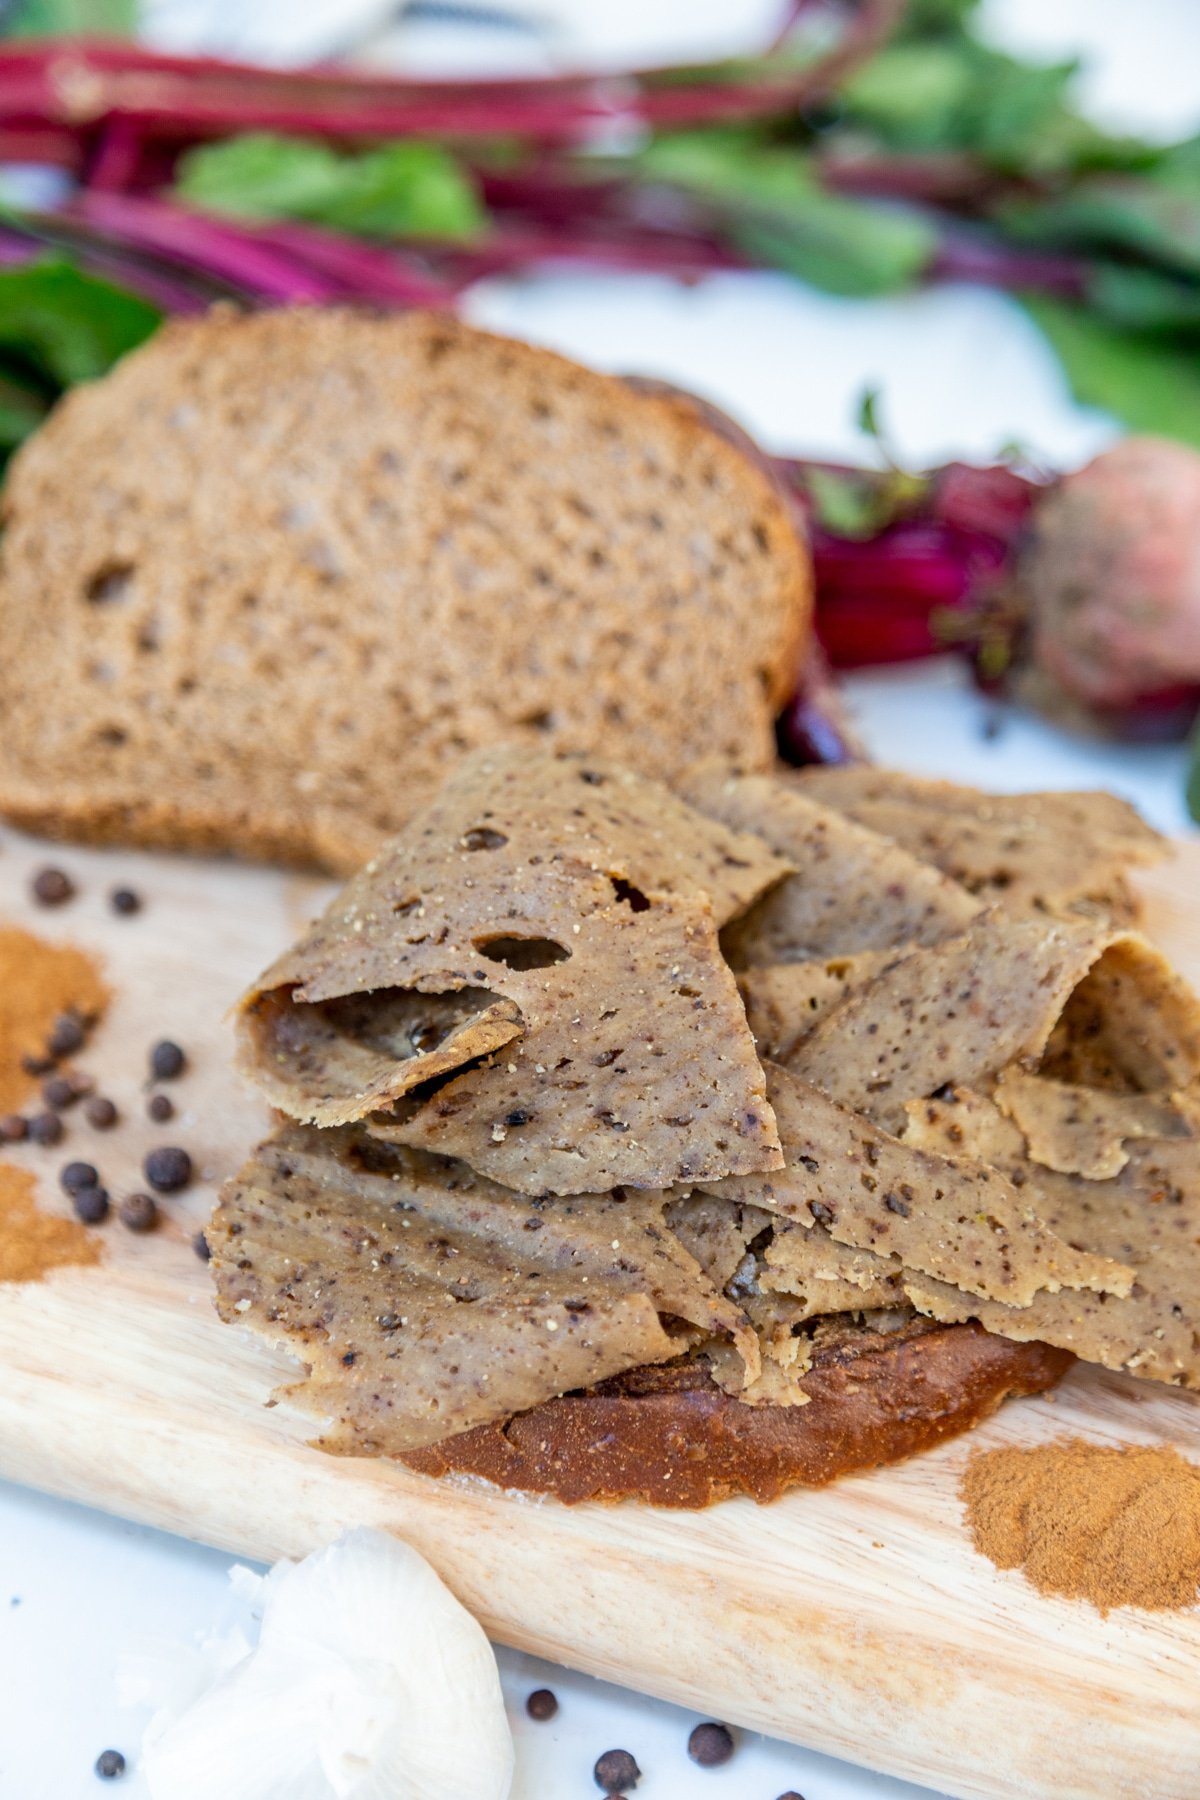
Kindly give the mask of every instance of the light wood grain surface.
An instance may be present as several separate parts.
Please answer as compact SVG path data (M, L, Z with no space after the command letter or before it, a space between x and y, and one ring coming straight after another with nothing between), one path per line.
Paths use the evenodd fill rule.
M636 1506L563 1508L477 1487L440 1485L383 1462L328 1458L305 1445L312 1424L270 1393L294 1368L214 1317L206 1271L189 1247L220 1183L266 1126L266 1112L230 1073L227 1010L241 988L323 902L322 884L214 863L54 850L81 888L78 900L51 914L28 903L28 880L47 848L7 835L0 861L0 917L96 951L115 990L114 1006L83 1061L122 1107L126 1123L108 1135L92 1132L75 1112L61 1148L12 1153L39 1173L43 1204L62 1209L56 1171L72 1155L95 1161L115 1194L138 1186L141 1157L154 1142L185 1143L204 1175L152 1238L105 1226L106 1261L38 1284L0 1286L0 1475L262 1560L304 1553L356 1521L391 1527L426 1554L496 1639L642 1690L966 1797L1054 1796L1054 1800L1179 1800L1200 1790L1200 1614L1096 1613L1080 1603L1041 1599L1016 1572L1000 1573L972 1550L955 1490L969 1444L965 1438L903 1465L760 1507L739 1500L690 1516ZM1027 1443L1074 1433L1109 1442L1167 1442L1199 1454L1197 1402L1177 1392L1093 1371L1076 1371L1054 1396L1010 1404L969 1443ZM1148 927L1200 981L1200 843L1145 881ZM186 1045L192 1066L172 1091L181 1110L170 1126L152 1126L144 1116L145 1051L164 1034ZM114 918L104 896L118 880L145 894L141 916Z

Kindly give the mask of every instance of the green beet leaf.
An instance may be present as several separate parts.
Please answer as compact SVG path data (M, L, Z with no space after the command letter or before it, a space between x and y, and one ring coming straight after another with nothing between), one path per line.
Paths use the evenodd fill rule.
M1153 336L1123 331L1096 318L1081 308L1042 296L1024 296L1024 304L1055 348L1077 400L1112 412L1131 429L1164 435L1200 447L1200 359L1191 348L1179 349Z
M175 193L193 207L227 216L264 221L291 218L371 238L417 237L461 241L478 236L485 218L474 188L452 155L437 144L402 139L366 152L345 156L316 141L263 132L251 133L195 149L181 159Z
M1190 743L1188 771L1186 781L1185 795L1189 816L1200 825L1200 725L1198 725Z
M398 141L361 156L345 159L342 189L336 201L324 211L323 223L361 235L375 237L394 236L468 241L479 235L485 223L479 200L452 156L437 145L413 141Z
M926 271L936 248L936 235L923 218L897 208L844 198L824 191L801 152L790 148L765 147L736 133L694 132L659 138L638 155L635 163L642 177L680 186L718 213L730 238L749 255L830 291L856 297L892 292L912 284Z
M28 265L0 271L0 349L14 353L58 388L102 376L118 358L145 340L160 323L161 313L148 302L97 277L81 272L59 257L46 257Z
M1005 210L1002 220L1011 232L1024 240L1059 248L1077 247L1121 252L1148 259L1187 274L1200 276L1200 172L1188 182L1171 170L1137 177L1130 175L1095 176L1084 180L1058 200L1037 204L1014 205Z
M1087 299L1094 310L1111 323L1134 331L1165 334L1200 334L1200 283L1179 279L1159 270L1131 264L1104 263L1093 266L1086 280Z
M323 143L266 132L253 132L191 150L181 159L176 176L177 196L197 208L233 217L263 221L282 218L310 217L334 201L339 190L339 157Z
M909 150L932 150L957 143L961 134L961 120L972 93L974 74L969 56L960 45L943 41L900 42L886 48L858 68L839 89L839 99L854 118L878 131L892 146Z
M880 471L843 471L811 466L804 470L803 480L815 523L837 536L855 540L871 539L896 520L911 512L928 491L928 478L895 469Z
M4 22L4 36L18 38L37 38L82 35L93 37L133 37L139 16L137 0L17 0Z
M41 423L48 409L48 401L45 395L29 383L24 370L5 371L0 371L0 457L4 456L21 442Z

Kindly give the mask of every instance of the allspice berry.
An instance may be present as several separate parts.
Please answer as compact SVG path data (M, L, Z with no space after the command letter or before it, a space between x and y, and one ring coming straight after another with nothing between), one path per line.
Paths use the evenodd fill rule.
M727 1727L716 1722L706 1722L695 1727L688 1738L688 1756L701 1767L717 1767L730 1760L734 1752L734 1741Z
M73 897L76 886L62 869L47 866L38 871L33 878L31 885L33 897L38 904L49 907L61 905Z
M121 1222L127 1229L140 1234L153 1230L159 1222L159 1208L153 1197L144 1193L138 1192L127 1196L121 1203L117 1213Z
M593 1773L596 1785L608 1795L626 1794L636 1787L641 1777L641 1771L631 1753L624 1749L616 1748L604 1752L595 1763Z

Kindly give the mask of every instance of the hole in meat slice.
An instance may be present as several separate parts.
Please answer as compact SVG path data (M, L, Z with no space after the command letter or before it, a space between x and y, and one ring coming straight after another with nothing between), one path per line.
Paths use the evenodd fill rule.
M94 605L110 604L124 599L128 593L134 572L133 564L126 562L109 562L97 569L87 581L85 592L87 601Z
M399 1061L429 1054L462 1028L465 1023L494 1004L499 997L482 988L468 988L451 993L431 994L396 988L349 995L310 1005L293 1006L291 1026L286 1011L282 1014L277 1031L278 1040L286 1046L291 1034L309 1043L309 1032L299 1027L306 1014L318 1013L329 1034Z
M430 1079L453 1074L521 1034L520 1015L514 1003L484 988L467 988L440 994L393 987L314 1002L296 1002L292 988L282 987L260 997L243 1017L242 1059L249 1062L271 1101L294 1116L323 1124L345 1123L389 1106Z
M461 841L464 849L470 852L500 848L508 841L506 835L491 828L480 826L472 829L465 833Z
M517 971L531 971L552 966L568 959L571 953L566 946L544 937L497 936L486 940L475 939L475 948L487 959Z
M652 903L643 891L622 877L610 876L609 878L617 901L628 905L634 913L648 910Z

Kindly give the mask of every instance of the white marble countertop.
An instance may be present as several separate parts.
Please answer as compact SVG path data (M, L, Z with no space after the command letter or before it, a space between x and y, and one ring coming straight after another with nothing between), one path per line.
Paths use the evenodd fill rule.
M688 290L657 279L556 277L490 286L472 296L472 317L616 369L655 372L712 395L774 448L849 457L864 453L853 424L855 398L868 381L881 388L888 425L903 454L919 462L957 454L983 456L1015 438L1053 462L1080 462L1112 436L1111 422L1073 406L1051 358L1019 312L997 295L956 287L891 301L839 302L773 276L723 276ZM0 1794L16 1800L86 1800L108 1790L135 1799L145 1792L134 1766L118 1787L98 1782L91 1767L101 1749L117 1746L135 1763L139 1721L117 1710L113 1680L116 1657L154 1637L184 1640L212 1627L224 1608L228 1557L177 1539L0 1484ZM632 1749L645 1772L637 1800L771 1800L791 1789L811 1800L918 1800L912 1787L747 1733L723 1770L698 1771L685 1754L694 1715L503 1651L499 1654L519 1745L515 1800L555 1800L595 1793L590 1768L602 1749ZM996 787L1106 785L1131 797L1164 829L1184 830L1181 750L1103 747L1070 738L1027 716L1009 716L996 737L984 735L986 709L954 665L859 676L850 684L853 707L874 753L899 766ZM1107 48L1091 78L1092 97L1123 122L1178 131L1200 115L1200 15L1191 0L1081 0L1046 8L1031 0L999 0L989 8L1010 34L1057 51L1074 42ZM554 1722L536 1726L523 1715L524 1695L540 1684L554 1687L562 1704ZM192 0L193 42L205 4ZM863 1755L869 1759L870 1720L863 1720ZM81 1322L79 1356L87 1357L86 1322Z

